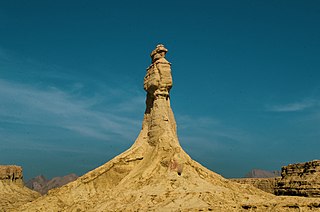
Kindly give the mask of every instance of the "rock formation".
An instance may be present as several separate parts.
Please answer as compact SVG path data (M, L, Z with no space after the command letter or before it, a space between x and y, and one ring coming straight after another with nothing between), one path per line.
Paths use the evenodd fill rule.
M108 162L74 181L60 188L50 190L47 195L41 197L34 201L16 209L16 211L149 211L238 211L246 210L265 211L294 210L299 209L310 210L320 206L320 199L315 199L279 197L269 194L249 185L234 183L207 169L192 159L181 147L178 140L176 124L170 105L170 89L172 88L171 65L165 58L167 50L163 45L158 45L151 54L152 62L144 79L144 88L147 92L145 112L141 131L133 145L129 149Z
M10 183L14 183L14 184L22 186L23 184L23 180L22 167L14 165L10 165L6 166L5 165L1 165L0 168L0 180L3 182Z
M266 192L274 194L275 192L276 179L280 176L280 171L269 171L258 169L253 169L245 175L245 178L239 178L229 179L232 181L243 184L249 184L254 186Z
M31 179L25 184L26 186L27 187L33 190L38 192L43 195L47 193L51 189L60 187L64 185L77 179L79 177L75 174L71 174L61 177L55 177L50 180L46 179L43 175L37 176Z
M303 163L291 164L287 166L282 167L281 178L277 180L276 184L275 193L277 195L290 195L297 196L316 197L320 197L320 160L315 160L309 162Z
M17 207L33 200L40 196L38 193L31 190L23 186L23 180L22 167L18 166L13 166L0 165L0 211L6 211L8 210L17 208Z
M276 178L235 178L233 179L229 179L232 181L243 184L249 184L266 192L273 194L275 194Z

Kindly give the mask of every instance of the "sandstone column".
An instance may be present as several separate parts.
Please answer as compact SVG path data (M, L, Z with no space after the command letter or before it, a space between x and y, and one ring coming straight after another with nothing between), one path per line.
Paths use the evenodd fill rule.
M171 63L166 60L165 56L168 50L160 43L151 54L151 65L147 68L147 72L144 81L144 88L147 92L146 99L146 108L143 123L142 130L135 144L141 142L145 149L143 160L133 172L129 174L128 178L134 178L140 176L148 178L156 173L176 172L180 176L183 170L184 156L185 155L179 143L176 130L176 123L170 104L170 90L172 86Z

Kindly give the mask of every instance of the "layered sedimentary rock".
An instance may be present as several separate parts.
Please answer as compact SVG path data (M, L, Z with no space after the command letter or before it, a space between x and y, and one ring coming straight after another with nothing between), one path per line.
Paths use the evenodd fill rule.
M275 193L276 179L277 178L238 178L236 179L229 179L232 181L243 184L249 184L255 186L255 187L260 189L266 192L273 194Z
M44 196L39 198L33 202L16 209L16 211L202 211L244 211L248 210L261 211L274 211L303 209L310 210L320 206L319 199L314 199L279 197L267 193L250 185L240 184L230 181L202 166L191 158L181 147L178 140L176 124L170 105L170 91L172 87L171 64L164 58L168 50L162 45L158 45L155 50L151 53L152 63L148 69L144 81L144 88L147 92L146 103L146 108L143 120L141 132L131 148L117 156L108 162L74 181L60 188L51 190Z
M14 166L12 165L8 166L4 165L0 165L0 211L6 211L12 209L14 209L28 202L30 202L40 196L38 193L31 190L23 186L23 180L22 167L18 166Z
M303 163L291 164L287 166L282 167L281 178L277 180L275 190L275 194L280 195L292 195L297 196L316 197L320 197L320 160L315 160L309 162Z
M245 178L239 178L229 179L232 181L243 184L249 184L254 186L264 191L269 193L274 194L275 191L276 179L279 175L280 177L280 171L269 171L258 169L253 169L245 175Z

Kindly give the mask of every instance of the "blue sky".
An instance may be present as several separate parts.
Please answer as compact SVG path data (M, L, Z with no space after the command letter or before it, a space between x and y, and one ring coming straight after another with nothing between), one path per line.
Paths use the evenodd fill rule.
M163 43L169 50L167 58L172 64L174 86L171 92L172 106L177 120L180 143L193 158L210 169L226 177L240 177L253 168L276 170L287 164L319 159L320 119L320 1L233 0L219 1L87 1L80 0L74 1L11 0L0 2L0 164L17 164L23 166L26 179L41 174L51 177L64 175L73 172L80 175L106 162L132 145L140 130L144 111L145 93L143 89L143 78L150 61L149 54L158 43Z

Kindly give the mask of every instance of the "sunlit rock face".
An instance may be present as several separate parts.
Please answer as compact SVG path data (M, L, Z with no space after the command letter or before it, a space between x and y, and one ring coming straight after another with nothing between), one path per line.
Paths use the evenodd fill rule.
M23 179L22 168L21 166L11 165L0 165L0 179L2 182L13 183L14 183L20 186L23 186Z
M275 193L275 190L276 178L237 178L235 179L229 179L232 181L243 184L249 184L254 186L266 192L273 194Z
M39 197L40 194L29 189L24 186L23 180L23 176L22 167L14 165L0 165L0 211L5 211L14 210L18 207Z
M292 195L297 196L316 197L320 197L320 160L315 160L309 162L303 163L291 164L287 166L282 167L281 178L277 180L276 185L275 193L278 195Z
M152 96L150 97L155 97L162 96L167 97L169 96L169 92L172 86L171 64L166 60L165 55L168 50L161 44L156 47L156 48L151 54L152 61L151 65L147 68L147 73L144 79L144 89Z

